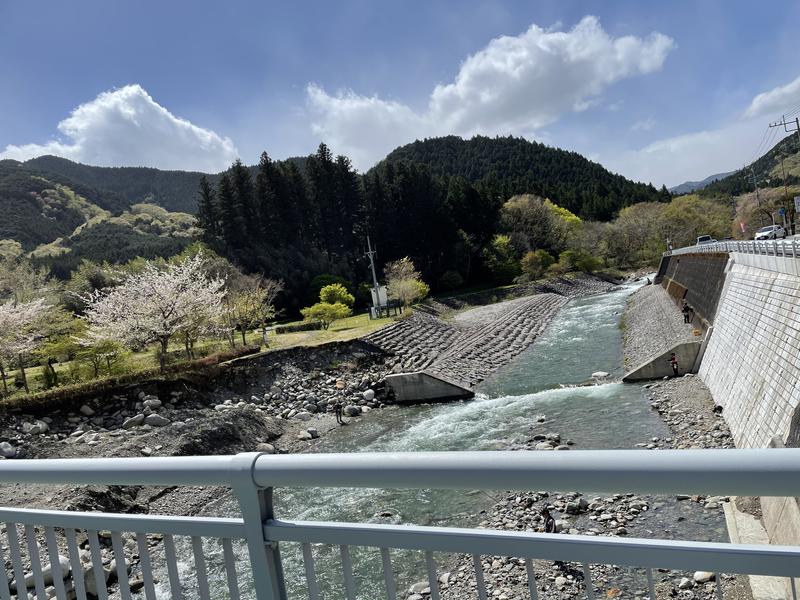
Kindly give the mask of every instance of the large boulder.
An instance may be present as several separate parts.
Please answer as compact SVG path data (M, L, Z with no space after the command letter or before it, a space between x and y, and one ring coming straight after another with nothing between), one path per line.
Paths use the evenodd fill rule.
M16 456L17 451L15 447L7 441L2 441L4 442L0 442L0 456L3 456L5 458L12 458Z
M351 417L359 416L362 411L360 407L355 405L348 405L344 407L344 414Z
M129 429L140 426L144 422L145 418L144 414L140 413L128 418L123 422L122 427L124 429Z
M166 418L158 414L151 414L146 416L144 420L144 424L149 425L155 427L162 427L167 425L171 422Z

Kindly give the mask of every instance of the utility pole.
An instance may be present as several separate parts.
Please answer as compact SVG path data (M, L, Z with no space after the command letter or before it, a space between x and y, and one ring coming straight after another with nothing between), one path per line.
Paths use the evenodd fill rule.
M378 251L372 249L369 235L367 235L368 251L364 254L369 258L371 272L373 280L373 298L377 315L379 318L381 309L380 305L379 284L377 278L374 259Z
M751 175L750 177L753 184L756 196L758 215L759 213L759 220L760 226L763 226L763 215L761 211L761 204L759 190L757 183L757 179L753 167L750 167Z
M378 251L372 249L369 235L367 235L368 250L365 254L368 258L370 262L370 267L373 280L374 289L377 297L377 291L379 286L376 274L374 259Z
M789 200L785 174L784 158L782 155L781 162L783 179L785 196L784 219L785 226L786 214L788 212L792 236L795 234L795 213L794 208ZM782 116L781 120L773 123L768 124L770 128L777 127L783 127L786 133L797 133L797 137L798 145L800 145L800 117L796 117L794 122L790 121L787 122L785 116Z

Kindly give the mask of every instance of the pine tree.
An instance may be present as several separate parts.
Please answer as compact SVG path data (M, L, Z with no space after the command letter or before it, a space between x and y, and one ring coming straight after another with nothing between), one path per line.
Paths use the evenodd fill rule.
M254 206L254 194L252 180L249 170L242 164L241 160L237 159L232 166L230 170L231 174L231 181L235 198L241 221L242 230L240 232L241 235L248 234L256 238L260 233L259 223L256 217L256 212Z
M228 173L224 173L220 179L218 187L217 196L219 204L220 224L220 233L223 240L229 248L239 248L242 244L242 235L241 216L237 206L237 199Z
M259 163L255 187L255 203L261 227L265 237L276 243L282 242L282 225L277 205L276 191L274 185L275 173L275 165L266 152L262 152Z
M197 217L198 223L204 232L203 236L205 241L211 244L219 237L219 226L215 194L213 189L208 181L207 177L203 175L200 182Z

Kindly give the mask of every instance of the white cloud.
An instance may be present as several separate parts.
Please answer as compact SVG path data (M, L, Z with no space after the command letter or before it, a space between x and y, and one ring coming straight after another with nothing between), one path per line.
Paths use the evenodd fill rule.
M565 113L582 111L592 106L607 87L619 80L658 71L675 44L671 38L655 31L645 38L630 36L614 38L604 31L596 17L586 16L570 31L546 30L534 24L519 36L500 36L464 61L452 82L435 86L423 111L417 111L399 102L364 96L348 90L331 95L315 84L307 86L307 103L314 117L313 131L322 136L336 151L348 154L360 168L365 168L396 146L419 137L449 134L468 136L476 134L507 134L528 135L555 121Z
M791 108L796 108L800 103L800 76L789 83L775 88L769 91L759 94L754 98L743 115L747 118L765 115L777 115Z
M688 180L700 180L713 174L735 170L750 162L757 142L766 124L758 118L734 122L722 128L691 133L658 140L639 150L624 152L618 155L601 157L601 162L610 169L638 181L651 182L658 186L665 184L670 187Z
M653 129L656 125L656 121L653 117L649 117L635 122L631 125L631 131L649 131Z
M176 116L160 105L139 85L129 85L122 88L102 93L93 100L79 106L57 126L67 140L54 140L43 144L9 145L0 154L0 158L23 160L42 155L51 154L88 164L103 166L148 166L166 169L194 170L214 172L224 169L238 156L232 140Z
M788 83L756 95L744 111L719 128L688 133L655 141L640 149L601 157L601 162L609 168L632 179L662 185L673 186L689 180L700 180L717 173L736 170L749 163L767 151L786 134L782 128L764 137L768 118L777 118L782 112L800 105L800 77Z

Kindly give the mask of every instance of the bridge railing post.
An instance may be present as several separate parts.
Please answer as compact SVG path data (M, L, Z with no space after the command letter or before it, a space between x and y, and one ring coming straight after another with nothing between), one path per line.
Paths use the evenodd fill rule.
M272 495L273 488L264 488L256 485L253 475L255 463L261 453L241 453L232 458L231 473L232 489L239 503L245 528L245 537L250 561L256 600L287 600L286 588L278 543L265 537L264 530L265 521L274 518Z

